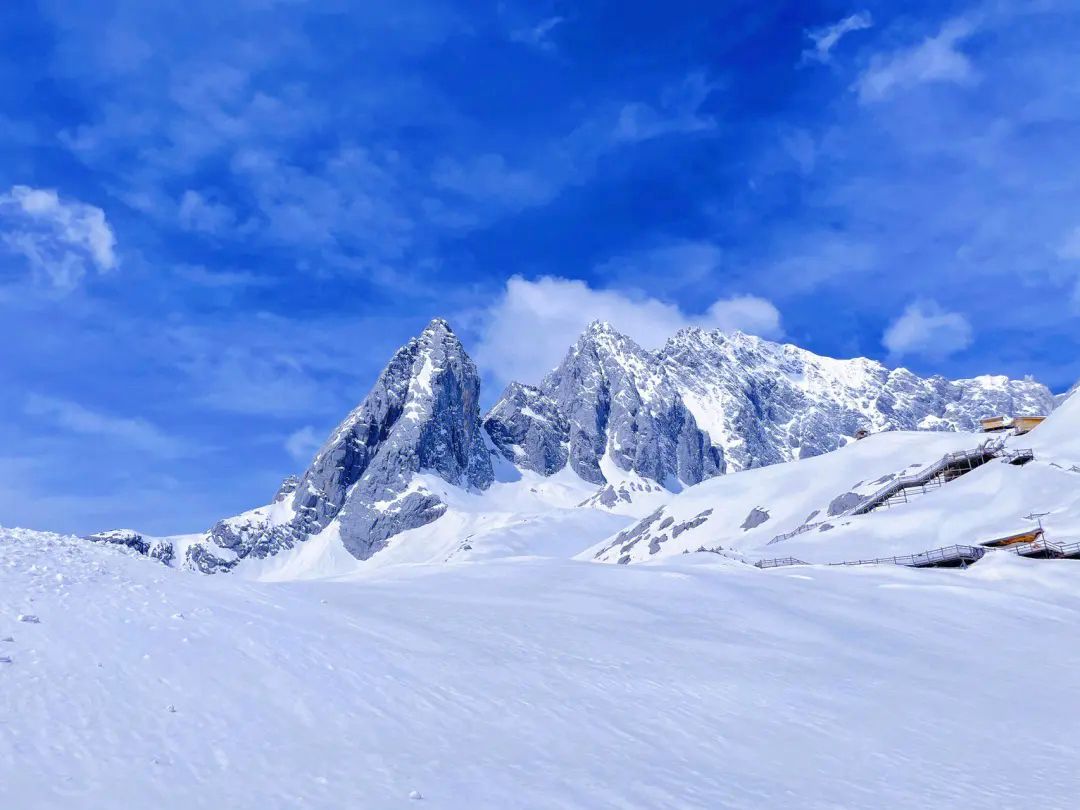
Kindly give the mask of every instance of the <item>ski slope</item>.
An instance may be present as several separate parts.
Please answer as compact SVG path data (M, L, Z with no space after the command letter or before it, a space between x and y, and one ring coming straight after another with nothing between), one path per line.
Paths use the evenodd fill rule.
M225 807L242 810L428 807L461 810L596 808L1067 808L1080 793L1079 702L1068 698L1080 689L1080 564L996 555L965 572L897 568L759 570L710 554L683 555L652 564L619 566L537 557L443 564L386 566L328 580L271 583L182 572L124 550L41 533L6 529L0 535L0 804L20 810Z

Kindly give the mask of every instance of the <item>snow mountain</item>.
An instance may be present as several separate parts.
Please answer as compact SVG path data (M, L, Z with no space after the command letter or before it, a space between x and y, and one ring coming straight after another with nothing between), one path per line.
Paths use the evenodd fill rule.
M979 419L996 415L1048 415L1055 407L1054 395L1043 385L1030 380L1012 380L1004 376L985 376L951 381L941 376L922 378L903 368L892 369L867 358L841 360L823 357L790 344L780 344L742 333L692 328L679 331L656 355L657 361L711 440L722 447L730 471L739 470L819 455L847 444L860 429L872 433L893 430L977 431Z
M849 443L859 431L914 430L956 431L977 429L979 418L1001 414L1048 414L1055 406L1054 396L1042 384L992 375L953 381L937 376L923 379L905 369L890 369L870 359L836 360L738 332L690 328L679 331L657 352L648 352L604 323L593 323L557 368L536 387L512 383L483 423L498 448L514 464L547 474L567 463L585 479L602 485L609 482L600 469L606 457L618 471L631 471L661 484L694 484L718 474L819 455Z
M522 524L574 526L573 505L639 518L664 505L674 493L729 472L823 454L849 443L858 431L925 430L941 432L973 429L978 418L991 415L1048 413L1055 405L1051 393L1039 383L990 376L952 382L940 377L925 378L866 359L835 360L740 333L685 329L658 351L648 351L606 323L592 323L540 385L511 384L487 414L481 418L479 372L445 319L436 319L394 354L365 399L333 432L301 477L287 477L270 504L218 522L202 535L157 539L126 530L90 536L92 540L133 548L205 573L230 570L242 559L264 560L317 536L327 557L366 561L394 540L423 544L428 558L473 550L466 535L474 531L503 545L506 530L521 536ZM441 523L462 536L415 535L453 509L458 517ZM581 540L601 540L592 533L612 523L582 520ZM488 491L499 477L501 483L483 499L468 496Z
M491 485L494 476L490 455L484 443L479 410L479 379L478 370L445 320L437 319L395 353L364 401L335 429L300 479L286 479L272 504L217 523L207 534L206 541L187 547L186 558L189 567L208 572L227 568L244 557L265 558L332 527L349 553L362 561L381 549L389 537L436 520L446 511L446 503L414 478L421 470L460 488L482 490Z
M619 470L634 473L663 485L694 484L725 471L722 455L699 426L674 385L654 356L604 322L591 324L555 370L537 387L511 384L483 422L494 444L511 463L548 475L568 464L582 479L601 486L609 481L601 467L606 458Z

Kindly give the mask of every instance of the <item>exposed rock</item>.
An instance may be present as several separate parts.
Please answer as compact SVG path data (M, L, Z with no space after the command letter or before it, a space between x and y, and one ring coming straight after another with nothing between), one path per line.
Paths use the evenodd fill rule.
M132 549L142 555L150 557L168 565L173 561L174 551L172 544L168 540L156 539L151 540L132 530L122 529L120 530L113 530L87 535L84 539L94 542L116 545Z
M492 441L508 460L523 468L549 475L563 468L568 461L570 425L553 400L539 388L512 382L506 389L499 401L484 418L484 425Z
M538 387L511 383L484 422L502 455L517 465L549 475L568 464L584 479L601 485L608 482L599 465L605 454L616 467L664 484L690 484L724 472L813 456L842 447L861 430L877 432L893 429L972 430L980 417L1001 413L1044 414L1056 404L1048 389L1037 383L990 376L952 382L941 377L921 378L904 369L891 370L869 359L835 360L747 335L697 329L681 330L658 352L648 352L604 323L592 323L558 367Z
M661 507L626 531L619 533L609 545L595 554L595 558L599 559L612 549L620 546L620 553L624 555L639 542L644 539L650 539L651 526L662 518L664 509ZM618 562L623 563L622 558ZM630 558L626 557L627 563Z
M507 460L548 475L568 464L584 480L601 485L607 482L600 463L607 456L616 467L662 484L693 484L724 471L722 454L700 429L679 395L662 373L654 356L604 323L592 323L559 365L537 388L512 383L484 421L493 442Z
M713 509L706 509L689 521L684 522L677 525L672 529L672 534L673 538L677 538L681 534L686 531L696 528L706 522L712 514Z
M230 571L237 563L236 559L226 560L213 554L205 545L196 543L188 547L185 557L184 566L190 570L196 571L205 574L215 574Z
M288 475L282 482L274 498L274 502L282 501L288 496L292 495L299 486L300 480L296 475Z
M745 531L755 528L769 520L769 513L765 510L755 507L749 513L741 526L741 528Z
M827 512L828 516L832 517L840 515L855 507L862 501L862 497L854 492L847 492L838 496L831 501L828 507Z
M363 402L336 428L299 481L285 480L274 501L292 509L262 508L217 523L208 534L208 542L244 557L263 557L293 546L337 520L344 548L361 560L381 549L392 535L436 520L447 508L437 497L415 483L415 475L427 472L463 488L486 489L495 477L483 437L479 413L479 374L447 322L437 318L417 337L397 351Z
M890 369L870 359L833 360L790 345L783 345L737 332L729 333L692 328L678 332L657 355L665 373L712 441L724 447L729 471L817 455L843 446L860 428L876 433L890 429L977 430L979 418L996 414L1048 414L1055 405L1048 388L1035 382L988 376L950 382L942 377L921 378L904 369Z

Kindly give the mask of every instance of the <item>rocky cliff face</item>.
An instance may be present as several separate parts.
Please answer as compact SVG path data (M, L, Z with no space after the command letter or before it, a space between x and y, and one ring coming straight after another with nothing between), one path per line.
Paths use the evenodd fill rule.
M435 520L445 511L445 505L415 480L418 473L434 474L459 487L486 489L494 479L491 458L484 443L479 412L479 377L475 366L446 322L437 318L417 337L397 351L363 402L337 427L299 480L285 479L274 504L219 522L208 533L206 549L198 551L198 569L216 565L212 559L208 564L204 552L214 553L213 546L228 550L238 558L266 556L289 547L336 522L345 548L360 560L372 556L393 535Z
M561 364L536 388L512 383L484 422L494 444L507 459L522 467L549 474L568 464L584 480L601 485L608 482L601 465L607 458L615 467L667 485L693 484L724 471L723 455L710 443L654 356L606 324L594 322L569 351Z
M977 430L979 418L1000 414L1048 414L1055 406L1053 395L1039 383L989 376L953 381L937 376L923 379L905 369L891 369L866 358L839 360L822 357L792 345L783 345L740 333L687 329L674 336L655 356L666 376L714 442L723 447L731 471L818 455L842 446L860 430Z
M601 462L606 456L617 470L632 471L659 483L694 483L717 474L818 455L850 442L860 429L874 432L891 429L974 430L980 417L998 414L1045 414L1054 408L1054 396L1041 384L991 376L953 382L941 377L921 378L905 369L891 369L868 359L837 360L739 333L686 328L655 353L646 351L602 323L590 327L556 370L537 387L512 384L484 421L498 449L514 464L548 474L567 463L586 480L604 484Z

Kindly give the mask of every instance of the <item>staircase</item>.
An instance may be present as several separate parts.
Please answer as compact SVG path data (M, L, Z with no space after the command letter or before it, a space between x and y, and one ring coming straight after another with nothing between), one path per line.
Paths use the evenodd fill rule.
M830 521L848 516L866 514L880 507L907 502L912 494L920 494L954 480L996 458L1013 465L1021 466L1033 460L1034 455L1032 450L1005 450L1003 439L995 442L987 441L975 448L947 454L933 464L913 474L893 479L876 491L865 497L852 507L828 519L802 525L793 530L776 536L770 540L769 545L782 541L824 525Z

